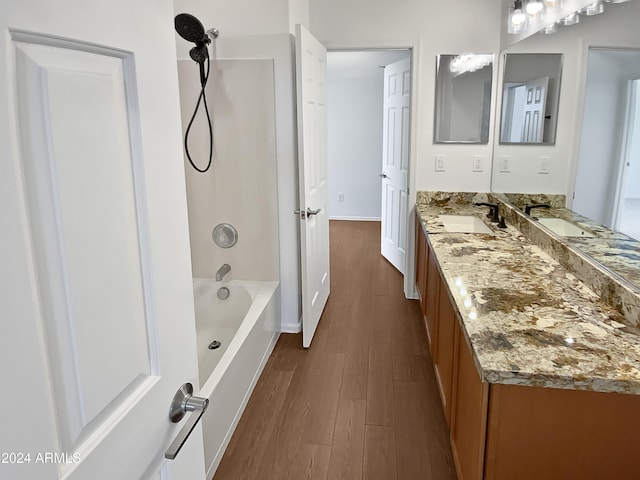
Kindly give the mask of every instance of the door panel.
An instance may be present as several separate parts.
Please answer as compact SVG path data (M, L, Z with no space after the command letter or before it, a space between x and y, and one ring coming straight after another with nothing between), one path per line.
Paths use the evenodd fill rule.
M383 123L382 204L381 252L403 275L405 270L408 188L410 105L410 58L386 66L384 76Z
M15 393L2 398L2 411L11 412L0 431L0 451L30 454L30 465L0 465L0 477L19 479L204 478L202 432L196 430L175 462L167 463L162 456L182 425L169 422L168 407L178 387L187 380L197 385L195 333L177 91L174 34L171 29L174 6L169 1L113 2L103 6L72 0L52 2L33 0L0 6L0 26L10 33L0 37L0 226L3 232L3 247L0 251L0 303L7 330L0 341L0 381ZM134 27L144 21L148 30L142 35ZM171 53L157 55L158 47ZM153 7L153 20L146 14Z
M296 66L298 105L298 143L301 251L302 289L302 311L303 347L309 347L327 301L330 289L329 260L329 234L327 208L328 198L327 171L326 57L326 50L302 25L296 25Z
M548 83L548 77L542 77L526 83L525 87L524 110L524 121L522 141L526 143L543 143L545 113L546 99Z

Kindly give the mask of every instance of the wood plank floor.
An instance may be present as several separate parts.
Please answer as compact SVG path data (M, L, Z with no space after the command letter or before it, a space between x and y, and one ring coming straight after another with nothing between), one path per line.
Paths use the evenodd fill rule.
M331 221L330 225L331 257L331 293L310 350L303 349L301 335L282 334L266 366L216 473L215 480L338 480L342 479L375 480L448 480L456 477L448 436L418 303L403 297L403 278L380 254L380 222Z

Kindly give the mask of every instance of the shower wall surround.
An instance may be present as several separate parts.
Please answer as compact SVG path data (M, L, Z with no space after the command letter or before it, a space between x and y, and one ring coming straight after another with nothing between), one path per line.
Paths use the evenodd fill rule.
M272 60L212 60L206 92L213 124L214 140L214 154L212 167L206 174L198 173L185 161L187 195L193 276L198 277L214 278L216 270L226 262L232 267L229 278L247 280L279 280L279 251L275 130L274 71ZM178 65L183 132L186 128L194 109L200 89L198 66L192 60L179 60ZM208 161L209 143L206 119L201 105L189 137L189 151L194 162L201 167ZM231 223L238 231L238 242L234 247L226 249L218 247L212 240L212 230L219 223Z

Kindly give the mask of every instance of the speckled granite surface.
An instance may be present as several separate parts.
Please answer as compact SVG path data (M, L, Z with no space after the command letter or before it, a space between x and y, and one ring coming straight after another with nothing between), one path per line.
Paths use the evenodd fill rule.
M427 231L450 294L457 307L465 336L472 349L478 369L484 381L500 383L640 394L640 336L634 328L626 326L622 314L600 299L598 295L512 225L500 230L486 220L487 207L474 207L469 200L487 201L472 194L465 194L447 202L445 196L418 194L416 208ZM447 233L437 216L441 214L476 215L491 227L493 234Z
M562 237L554 234L510 203L504 203L501 209L502 214L507 218L507 222L518 227L532 243L537 245L585 283L606 302L615 307L617 311L623 315L624 323L633 328L640 329L640 284L633 283L640 274L640 262L638 258L640 243L620 233L612 231L592 222L588 219L564 208L539 209L535 210L535 217L553 217L565 219L593 233L596 237Z

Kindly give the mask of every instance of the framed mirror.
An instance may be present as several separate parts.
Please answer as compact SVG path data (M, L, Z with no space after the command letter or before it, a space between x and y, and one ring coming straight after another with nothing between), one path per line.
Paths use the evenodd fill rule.
M468 143L487 144L489 140L489 128L494 54L461 54L459 55L437 55L434 136L434 143Z
M502 96L502 108L499 140L501 144L544 144L551 145L555 144L563 54L550 53L505 54Z

